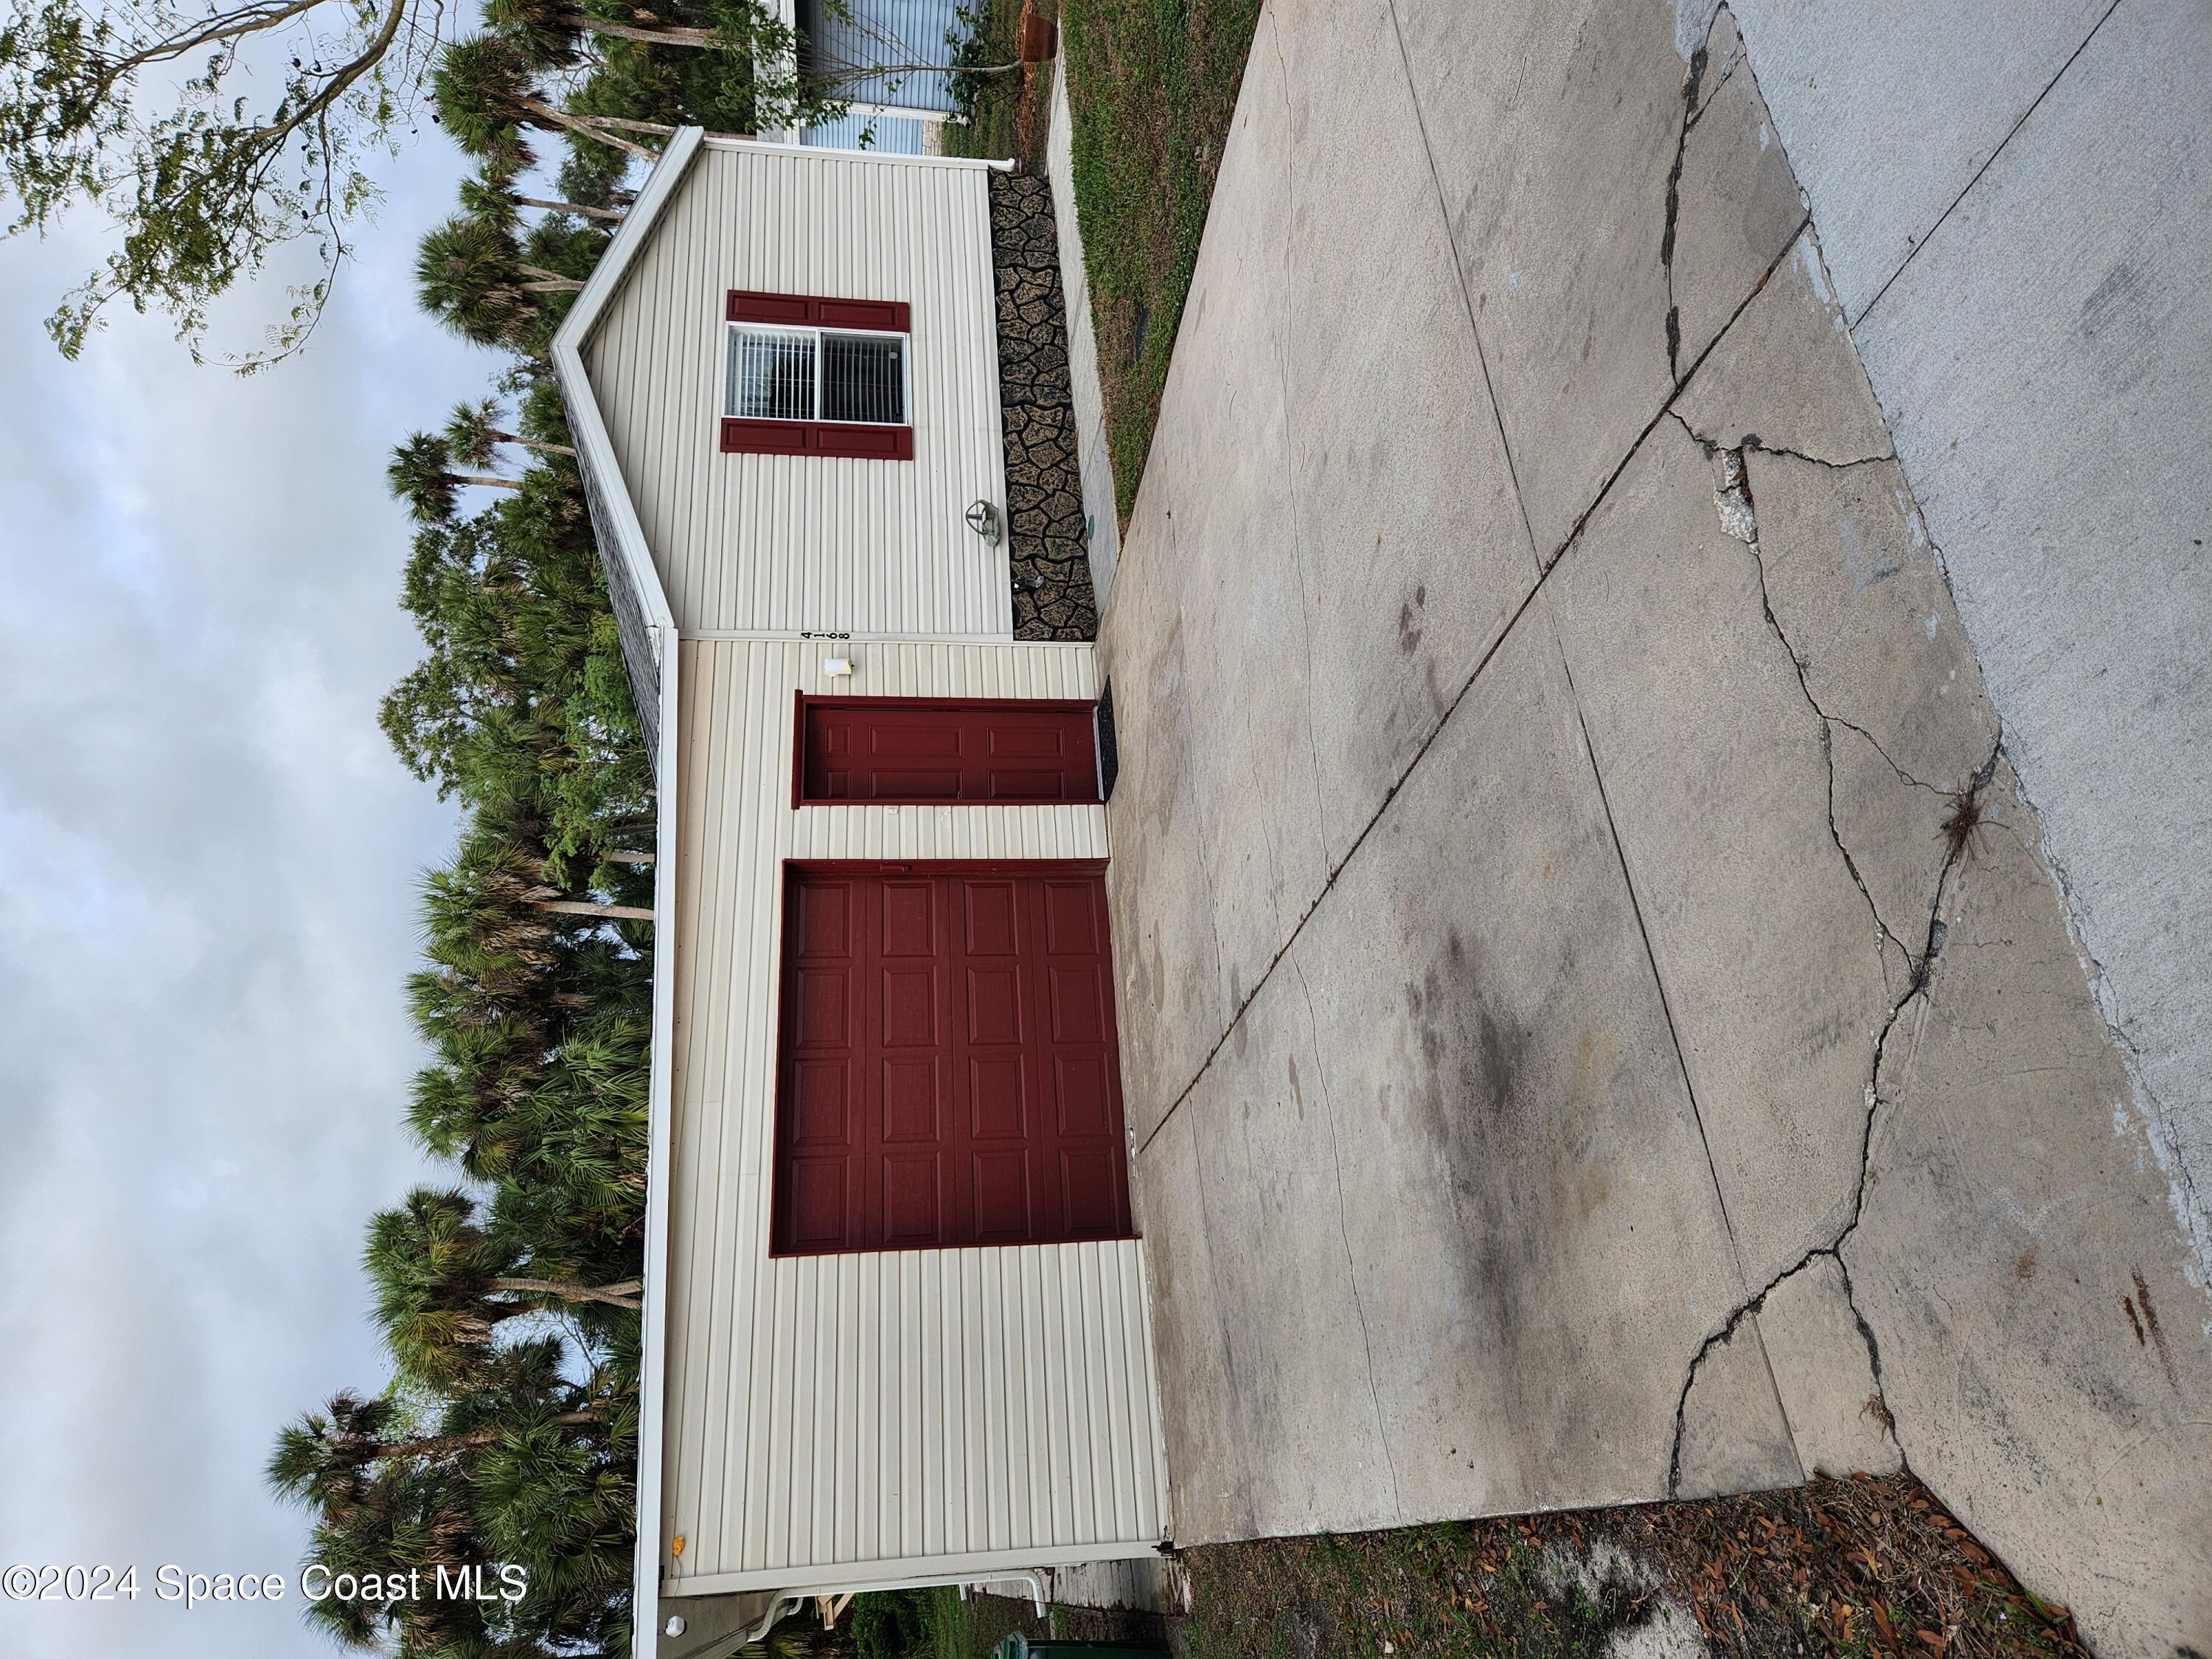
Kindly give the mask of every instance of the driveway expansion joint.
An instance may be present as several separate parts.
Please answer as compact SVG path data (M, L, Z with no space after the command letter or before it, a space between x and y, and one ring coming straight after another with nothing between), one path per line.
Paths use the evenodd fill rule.
M1340 1232L1344 1246L1352 1303L1359 1323L1377 1440L1391 1482L1394 1512L1401 1522L1405 1518L1403 1496L1383 1413L1375 1370L1371 1334L1361 1288L1358 1264L1352 1249L1343 1182L1340 1142L1338 1136L1333 1093L1328 1082L1327 1063L1319 1048L1319 1027L1308 981L1301 966L1293 963L1307 1010L1309 1027L1316 1036L1316 1071L1329 1127L1332 1167L1336 1189Z

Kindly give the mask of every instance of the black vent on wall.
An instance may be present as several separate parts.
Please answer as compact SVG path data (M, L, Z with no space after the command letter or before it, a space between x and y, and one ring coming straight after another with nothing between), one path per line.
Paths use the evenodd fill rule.
M1101 801L1110 800L1118 772L1118 760L1109 676L1103 684L1096 708L1095 718L1098 765L1098 779Z

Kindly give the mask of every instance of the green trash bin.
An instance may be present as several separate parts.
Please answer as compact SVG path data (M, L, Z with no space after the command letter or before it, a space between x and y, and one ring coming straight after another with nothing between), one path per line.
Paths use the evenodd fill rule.
M1049 1638L1031 1642L1018 1632L1005 1637L994 1651L994 1659L1170 1659L1166 1650L1134 1642L1095 1641Z

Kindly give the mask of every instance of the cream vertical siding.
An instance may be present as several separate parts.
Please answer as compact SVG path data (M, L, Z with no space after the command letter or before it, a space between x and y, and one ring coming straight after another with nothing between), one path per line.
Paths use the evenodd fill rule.
M964 523L966 507L979 498L1006 507L987 169L975 162L872 155L710 140L704 143L581 347L582 361L676 623L681 630L836 631L1010 639L1012 614L1007 551L988 544ZM732 289L904 301L911 307L910 392L915 453L911 461L725 454L718 449L726 370L725 295Z
M1096 695L1089 646L859 641L855 678L834 686L820 678L821 642L725 639L681 643L674 948L676 984L660 1538L685 1537L683 1556L663 1555L664 1594L814 1589L1143 1553L1167 1532L1167 1498L1140 1246L1133 1242L771 1260L768 1250L782 860L793 857L1096 859L1108 853L1103 807L792 807L794 692L1060 698Z

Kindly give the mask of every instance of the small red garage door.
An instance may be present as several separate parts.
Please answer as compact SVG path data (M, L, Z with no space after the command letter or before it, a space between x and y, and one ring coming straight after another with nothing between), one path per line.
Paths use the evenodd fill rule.
M1097 871L1064 866L788 866L785 901L773 1250L778 1255L1067 1241L1131 1235L1104 890Z
M835 699L799 697L798 792L794 805L860 800L881 804L1097 802L1098 792L1091 702L995 700L957 702L922 699Z

